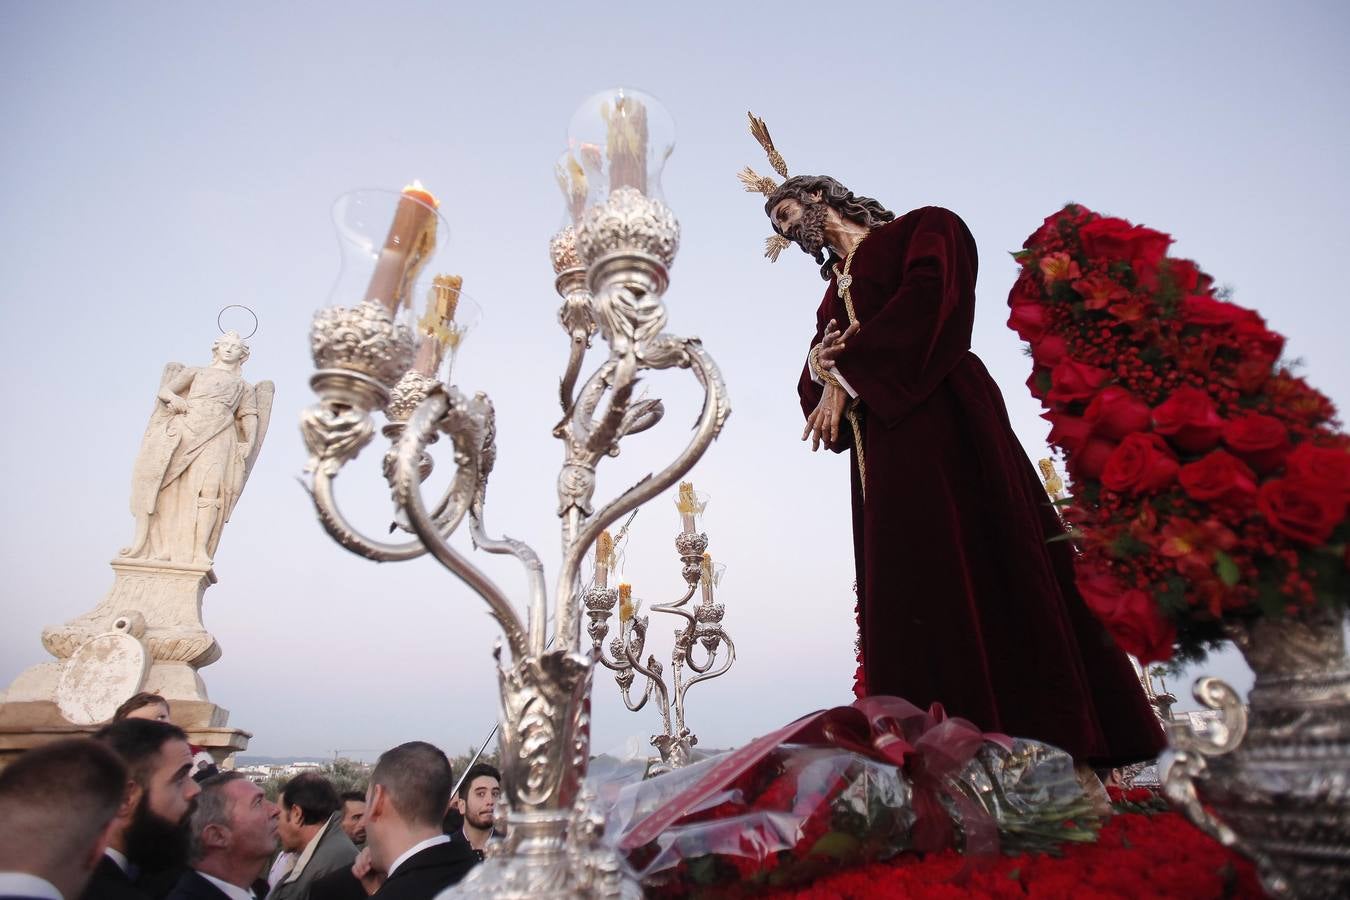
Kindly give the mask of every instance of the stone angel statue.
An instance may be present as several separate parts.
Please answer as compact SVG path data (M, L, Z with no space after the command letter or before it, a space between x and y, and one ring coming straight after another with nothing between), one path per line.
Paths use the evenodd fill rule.
M133 470L131 505L136 530L131 544L120 552L121 557L202 566L210 566L224 525L243 491L267 430L275 390L271 380L250 385L239 374L251 351L236 331L226 331L213 343L211 365L191 368L172 362L166 365L155 404Z

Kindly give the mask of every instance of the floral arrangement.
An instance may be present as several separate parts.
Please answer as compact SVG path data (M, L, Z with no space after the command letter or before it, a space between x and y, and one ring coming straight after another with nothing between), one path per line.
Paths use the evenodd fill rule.
M782 889L762 895L783 900L967 900L978 898L1005 900L1108 900L1137 900L1141 898L1174 898L1187 900L1200 897L1264 898L1253 864L1199 831L1177 813L1138 814L1123 813L1110 818L1096 843L1069 846L1061 857L1030 854L1002 856L972 870L966 858L951 850L919 858L906 854L892 861L878 862L829 874L803 887Z
M1071 204L1047 219L1014 256L1022 269L1009 296L1009 326L1028 342L1034 369L1027 383L1051 425L1049 441L1063 453L1073 495L1058 503L1077 552L1078 589L1121 647L1143 662L1198 658L1225 637L1224 625L1261 616L1295 616L1318 605L1342 608L1350 594L1347 505L1350 500L1350 441L1339 432L1334 405L1281 362L1285 342L1256 312L1233 303L1193 261L1166 256L1171 236Z

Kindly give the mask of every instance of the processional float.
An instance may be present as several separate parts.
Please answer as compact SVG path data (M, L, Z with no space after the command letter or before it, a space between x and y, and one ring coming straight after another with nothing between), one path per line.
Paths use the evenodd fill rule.
M310 334L318 402L302 414L301 427L309 451L308 484L320 521L335 541L358 555L384 563L431 555L483 598L504 634L507 658L498 650L501 709L500 748L507 803L505 839L492 845L488 860L453 890L455 894L505 897L630 896L641 892L622 858L599 842L604 820L582 788L589 761L590 700L598 627L595 587L583 591L580 572L587 553L611 524L679 481L708 449L731 411L719 368L697 339L667 334L664 296L679 240L679 222L662 200L659 175L673 147L674 124L660 102L638 91L615 89L592 96L573 115L568 152L559 168L571 222L549 242L570 354L560 384L561 419L553 431L565 450L557 487L563 557L551 604L539 555L522 541L489 535L484 519L487 483L496 455L493 404L483 392L470 396L436 376L456 345L461 286L428 268L444 228L433 197L416 185L400 193L363 192L340 199L334 215L346 255L333 306L316 313ZM619 453L622 439L655 426L665 413L661 401L633 397L641 372L688 368L704 389L702 410L687 444L671 461L596 510L593 500L597 462ZM380 410L388 420L384 473L392 489L396 521L413 539L394 544L362 534L343 517L334 492L333 479L373 439ZM510 555L525 568L528 586L524 618L503 590L448 541L466 518L474 545L487 553ZM443 496L427 499L421 487L434 466L428 448L443 435L451 442L455 471ZM690 596L709 574L701 562L707 539L688 528L678 539ZM711 611L692 614L691 638L730 645ZM607 359L582 383L584 357L597 329L609 349ZM430 298L426 317L415 322L411 305L422 294ZM625 639L618 664L637 667L631 640ZM582 645L582 612L591 613L591 646Z

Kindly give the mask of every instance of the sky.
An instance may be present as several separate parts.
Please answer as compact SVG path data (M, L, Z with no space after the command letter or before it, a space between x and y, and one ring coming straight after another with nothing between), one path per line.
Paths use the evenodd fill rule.
M329 210L343 192L421 180L440 197L450 236L437 265L460 274L485 313L456 363L455 382L493 397L499 456L488 492L487 527L533 544L553 577L558 567L556 385L567 355L546 247L564 212L552 175L573 109L596 90L623 85L661 97L679 132L662 184L683 231L667 299L672 333L700 336L724 372L734 409L724 434L688 477L712 498L704 521L712 554L729 568L720 596L741 658L726 676L690 690L687 719L704 747L734 746L814 709L848 702L854 661L847 457L808 452L794 389L823 287L812 262L794 249L773 266L759 257L768 221L733 176L744 165L768 169L744 122L747 108L764 117L794 173L827 173L898 211L935 203L958 212L975 233L982 261L973 347L997 380L1029 457L1046 456L1046 427L1024 386L1030 365L1005 321L1014 250L1044 217L1070 200L1170 232L1176 254L1194 259L1286 336L1307 377L1342 407L1350 403L1343 268L1350 222L1350 13L1342 3L862 3L836 9L790 2L600 5L424 3L40 4L0 3L0 197L0 313L11 420L0 450L6 485L0 536L0 686L44 659L40 630L91 610L113 582L108 562L130 538L129 475L165 362L207 363L221 307L247 303L261 319L244 375L277 384L271 425L249 485L223 535L202 616L225 652L201 677L258 754L370 756L405 739L431 739L453 752L482 741L495 719L494 628L483 602L431 559L379 566L342 550L323 533L297 479L306 460L297 417L312 400L307 332L312 313L328 304L340 263ZM687 371L646 382L668 406L666 421L602 464L597 499L612 497L678 451L702 400ZM673 542L679 519L669 495L646 505L634 524L623 575L649 604L676 597L682 584ZM371 534L382 534L391 516L377 441L337 479L345 510ZM627 713L607 672L596 673L593 749L640 745L660 727L655 710ZM1250 684L1243 661L1229 651L1168 684L1191 707L1187 683L1203 671ZM525 580L510 559L474 557L516 599ZM673 624L653 620L648 649L668 659ZM441 441L440 477L452 468Z

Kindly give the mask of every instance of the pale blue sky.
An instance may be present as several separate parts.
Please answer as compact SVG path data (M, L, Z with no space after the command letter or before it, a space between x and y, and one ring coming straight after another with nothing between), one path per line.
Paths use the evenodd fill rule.
M680 129L664 190L685 231L669 297L672 331L700 335L727 375L735 413L692 479L713 497L707 520L714 555L728 564L726 622L744 657L727 677L691 691L689 721L706 746L733 745L814 708L849 700L853 633L846 459L806 451L793 389L822 287L809 260L794 252L772 267L758 257L767 226L756 198L741 193L733 173L764 158L744 128L746 108L766 117L794 173L826 172L899 211L935 202L958 211L974 230L982 255L975 348L998 379L1027 452L1042 456L1046 429L1022 384L1029 372L1003 306L1015 270L1005 254L1067 199L1156 226L1284 333L1312 381L1342 405L1350 404L1344 275L1350 203L1350 16L1342 3L996 3L565 5L433 3L38 4L0 3L0 109L4 114L0 259L10 424L0 460L9 475L0 544L6 626L0 634L0 685L42 659L40 628L90 610L112 582L106 563L130 537L129 472L164 361L206 362L220 306L247 302L263 320L245 374L278 383L272 428L247 492L224 535L204 616L225 652L202 676L259 753L319 753L427 738L455 750L481 739L496 712L485 606L429 560L380 567L343 552L321 532L295 479L305 461L295 422L311 397L306 330L338 272L329 205L345 190L422 180L440 195L452 235L446 262L485 309L457 370L463 388L490 391L498 412L500 455L489 494L491 527L533 543L556 572L554 389L565 355L545 245L563 209L550 174L574 106L595 90L623 83L662 97ZM601 471L603 497L663 462L697 411L687 374L652 380L672 413ZM671 541L679 520L664 499L638 516L628 574L640 596L668 597L681 583ZM655 713L624 713L604 673L596 681L595 748L656 730ZM375 446L338 483L371 531L389 521ZM507 562L482 563L518 594L523 582ZM1243 679L1240 662L1222 657L1208 668ZM653 623L653 649L664 653L672 626Z

